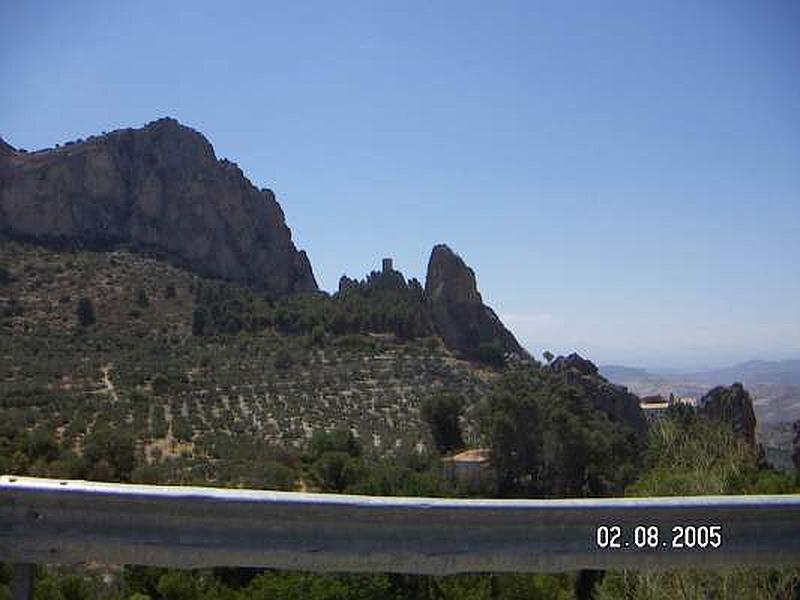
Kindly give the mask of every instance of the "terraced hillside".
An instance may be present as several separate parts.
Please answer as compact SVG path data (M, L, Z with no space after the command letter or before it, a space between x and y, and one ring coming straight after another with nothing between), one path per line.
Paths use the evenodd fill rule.
M287 310L286 301L280 306L235 285L211 282L164 263L129 253L57 252L14 242L1 242L0 253L0 421L30 429L55 430L61 442L81 452L86 436L94 431L133 432L136 446L136 471L138 479L247 483L253 462L267 454L281 455L304 447L314 431L345 426L357 436L366 452L384 456L428 448L432 444L426 427L421 427L418 411L421 400L440 390L454 391L467 398L477 398L496 372L456 358L434 337L401 340L390 334L285 334L276 324ZM235 333L196 335L201 308L209 331L225 331L225 327L210 328L207 322L226 323L227 317L236 320ZM80 325L76 310L82 297L91 304L94 321ZM199 299L211 286L224 299L206 312ZM474 440L476 433L467 411L466 433ZM297 302L314 302L313 298L297 298ZM36 474L36 465L29 465L27 471Z

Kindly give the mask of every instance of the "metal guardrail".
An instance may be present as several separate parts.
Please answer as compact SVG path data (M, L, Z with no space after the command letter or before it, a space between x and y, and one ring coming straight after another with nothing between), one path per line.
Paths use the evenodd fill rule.
M462 572L550 572L590 569L659 568L800 565L800 495L534 500L445 499L355 496L209 488L113 484L0 476L0 561L17 564L94 562L192 568L216 566L242 566L319 571L387 572L446 574Z

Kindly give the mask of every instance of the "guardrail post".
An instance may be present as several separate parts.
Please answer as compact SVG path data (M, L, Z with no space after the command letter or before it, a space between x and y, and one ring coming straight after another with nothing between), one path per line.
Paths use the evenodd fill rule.
M13 577L11 585L12 600L32 600L33 596L33 583L34 565L27 563L13 564Z

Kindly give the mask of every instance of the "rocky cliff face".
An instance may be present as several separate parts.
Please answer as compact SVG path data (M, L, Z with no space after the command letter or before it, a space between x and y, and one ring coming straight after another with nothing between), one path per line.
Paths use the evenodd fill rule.
M482 344L491 343L499 343L504 351L523 357L528 357L527 353L520 345L511 332L507 330L491 308L483 304L482 297L478 291L474 272L464 261L447 246L442 244L434 247L429 260L425 286L425 296L435 329L447 345L469 356L476 356Z
M755 439L756 419L752 399L741 383L735 383L728 387L718 386L709 391L700 401L699 412L713 419L730 424L735 432L741 435L751 446L755 447Z
M0 142L0 231L4 236L63 246L102 250L122 246L149 251L207 276L223 278L277 295L318 289L306 253L295 248L282 211L272 192L255 188L234 163L217 159L211 145L201 134L170 119L160 119L140 129L127 129L49 150L30 153L19 152Z

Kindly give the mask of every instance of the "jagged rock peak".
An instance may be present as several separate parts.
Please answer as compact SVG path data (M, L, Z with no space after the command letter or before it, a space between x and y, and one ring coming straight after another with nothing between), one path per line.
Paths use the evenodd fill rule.
M162 118L139 129L123 129L65 144L57 149L28 153L0 154L0 233L10 237L53 245L105 250L121 246L155 253L204 275L235 281L276 295L318 290L306 253L295 248L282 210L271 191L256 189L233 162L217 159L212 146L203 135L171 118Z
M482 304L482 297L478 291L474 271L465 263L461 257L444 244L437 244L433 248L430 256L426 278L426 292L429 297L437 297L444 293L446 288L449 298L453 301L471 304L478 303Z
M499 343L505 352L522 357L528 357L527 353L520 345L511 332L507 330L492 309L484 304L478 289L474 272L462 259L445 244L438 244L433 248L428 265L425 286L425 294L434 325L438 333L449 347L456 349L468 356L477 356L483 344Z

